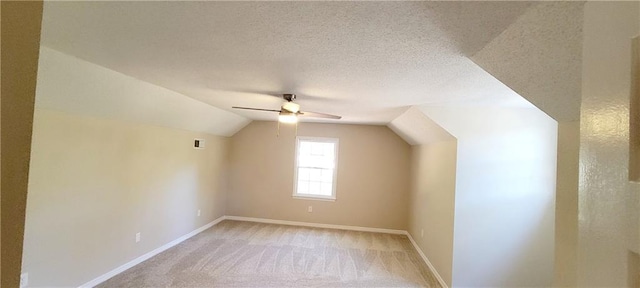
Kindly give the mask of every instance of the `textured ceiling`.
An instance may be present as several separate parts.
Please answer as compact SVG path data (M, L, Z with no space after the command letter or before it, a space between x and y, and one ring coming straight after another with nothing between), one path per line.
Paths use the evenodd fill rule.
M411 145L420 145L443 141L455 140L456 139L438 124L425 115L418 107L412 107L388 124L388 127Z
M505 86L486 73L477 73L478 67L466 57L485 46L532 5L527 2L304 2L46 2L44 10L42 44L59 51L169 89L212 105L256 120L273 120L276 116L268 113L232 110L230 106L248 106L277 109L282 100L262 94L297 93L303 110L331 113L344 116L342 123L388 124L412 105L464 104L528 105L514 93L499 95Z
M581 90L582 38L583 12L584 2L580 1L570 2L544 2L533 7L520 17L512 25L473 56L472 59L484 69L517 92L557 121L577 121L580 117Z

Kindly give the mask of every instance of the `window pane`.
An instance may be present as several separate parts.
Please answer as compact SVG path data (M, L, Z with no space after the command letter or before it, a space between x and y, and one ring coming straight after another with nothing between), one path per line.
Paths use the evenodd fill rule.
M299 154L302 155L309 155L311 150L311 143L309 142L300 142L299 147Z
M322 170L324 169L311 169L309 179L312 181L322 181Z
M335 144L331 143L313 142L301 141L299 145L298 158L298 165L305 167L334 168L334 158Z
M332 192L332 183L322 183L321 186L321 193L319 194L326 196L331 196Z
M333 168L334 164L333 163L333 157L326 157L307 155L300 155L298 162L298 165L302 167L308 167L329 168Z
M316 155L323 156L324 154L324 148L325 144L323 143L312 143L311 155Z
M312 169L306 168L299 168L298 175L298 179L301 180L309 180L310 178L310 170Z
M330 157L330 158L333 162L334 152L334 145L332 144L328 145L327 144L324 148L325 150L324 154L326 157Z
M320 182L309 182L309 187L308 194L311 194L316 195L320 194L321 186Z
M331 169L323 169L322 172L321 181L324 182L332 182L333 174L333 170Z
M299 181L297 187L297 193L300 194L309 194L309 182L307 181Z

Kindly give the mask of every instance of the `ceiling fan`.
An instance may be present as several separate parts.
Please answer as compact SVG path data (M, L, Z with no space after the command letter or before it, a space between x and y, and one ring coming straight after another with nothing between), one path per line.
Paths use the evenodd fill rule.
M271 109L267 109L244 107L233 106L232 108L237 109L252 110L256 111L279 112L279 122L288 123L297 123L299 116L308 117L322 118L329 119L339 119L343 118L340 116L322 113L305 111L300 111L300 105L293 102L296 98L296 94L282 94L282 98L287 101L282 105L280 110Z

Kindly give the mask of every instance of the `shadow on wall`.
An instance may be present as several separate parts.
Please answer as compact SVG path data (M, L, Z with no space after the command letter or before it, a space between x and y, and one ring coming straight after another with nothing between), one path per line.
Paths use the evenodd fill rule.
M453 267L453 286L485 286L489 287L504 286L550 286L553 278L555 200L557 141L557 122L538 109L486 107L421 107L422 111L458 139L456 174Z
M459 157L458 189L456 195L456 234L460 237L456 240L454 265L459 267L454 273L454 277L461 281L453 285L470 285L474 283L482 283L489 286L531 286L549 285L552 273L553 244L554 200L555 183L554 172L553 138L543 130L522 128L465 139L457 145L463 150ZM479 263L491 263L491 268L484 266ZM536 268L531 267L534 262Z

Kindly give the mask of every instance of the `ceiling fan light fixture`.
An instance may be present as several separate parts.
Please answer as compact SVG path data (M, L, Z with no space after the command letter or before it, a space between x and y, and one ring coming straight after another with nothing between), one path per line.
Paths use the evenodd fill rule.
M291 101L296 99L295 94L283 94L283 99L288 101L282 104L281 109L277 110L273 109L253 108L249 107L232 106L233 109L251 110L256 111L274 112L278 112L279 114L278 122L287 123L298 123L298 116L321 118L330 119L339 119L343 118L340 116L322 113L307 111L300 111L300 105Z
M282 109L293 113L296 113L300 111L300 105L297 104L292 102L287 102L282 105Z
M287 123L291 124L296 123L298 122L298 118L296 114L292 113L280 113L279 118L278 116L278 121L282 123Z

